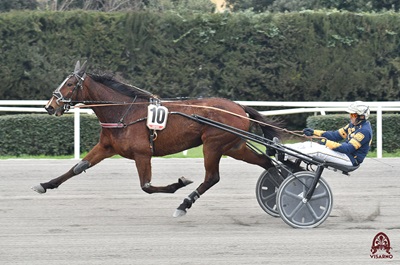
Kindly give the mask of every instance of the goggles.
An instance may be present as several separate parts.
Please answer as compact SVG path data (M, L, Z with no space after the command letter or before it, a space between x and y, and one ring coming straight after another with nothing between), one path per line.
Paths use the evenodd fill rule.
M356 113L350 113L350 117L353 118L357 118L358 116L358 114Z

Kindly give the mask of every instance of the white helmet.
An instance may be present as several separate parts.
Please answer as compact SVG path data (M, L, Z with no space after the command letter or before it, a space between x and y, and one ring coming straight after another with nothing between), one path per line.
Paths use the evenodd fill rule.
M349 107L348 107L346 111L349 113L357 113L359 116L364 115L366 120L367 119L368 119L370 114L370 110L369 106L364 103L361 101L356 101L352 103L351 103Z

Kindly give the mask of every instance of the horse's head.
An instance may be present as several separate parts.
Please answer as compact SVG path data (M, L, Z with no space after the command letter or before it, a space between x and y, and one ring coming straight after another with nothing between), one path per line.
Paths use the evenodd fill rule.
M64 112L69 110L70 106L76 104L77 99L76 98L78 93L83 87L83 83L85 79L86 75L85 70L86 72L86 60L81 68L79 60L75 66L74 72L67 77L58 87L53 93L53 95L49 101L46 105L45 108L49 115L54 115L59 116L63 115Z

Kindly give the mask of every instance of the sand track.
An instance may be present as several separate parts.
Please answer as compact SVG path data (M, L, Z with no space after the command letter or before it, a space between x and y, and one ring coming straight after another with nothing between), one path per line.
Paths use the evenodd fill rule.
M333 191L334 205L331 215L320 227L312 229L292 229L279 218L269 217L258 205L255 195L255 184L263 169L228 158L221 161L221 181L197 201L184 218L172 218L173 211L187 195L202 182L204 171L201 159L153 159L153 185L165 185L174 182L181 176L189 177L195 183L172 194L146 194L140 188L134 162L123 159L108 159L85 173L70 180L56 190L51 190L42 195L34 193L30 187L58 176L66 171L77 162L72 160L0 160L0 264L86 264L266 264L300 263L305 264L364 264L371 262L382 264L385 260L378 261L370 258L373 237L379 232L385 232L391 240L393 261L400 261L400 159L369 159L349 177L330 171L325 171L323 175Z

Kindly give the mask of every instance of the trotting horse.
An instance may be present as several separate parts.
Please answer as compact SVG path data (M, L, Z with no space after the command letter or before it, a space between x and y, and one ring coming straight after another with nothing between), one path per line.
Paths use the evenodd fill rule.
M56 188L69 179L92 167L104 159L118 154L126 158L135 160L142 190L150 194L159 192L171 193L193 182L183 177L179 178L178 182L165 186L152 186L151 181L152 176L151 167L151 156L163 156L183 151L203 144L205 175L204 181L186 198L173 214L174 217L185 215L187 211L198 198L220 180L219 165L221 157L225 155L268 169L273 166L270 160L267 156L252 151L241 138L221 129L188 118L189 115L197 115L246 131L250 130L251 120L247 117L260 122L264 137L270 139L278 134L276 127L266 122L258 112L250 107L242 106L226 99L218 98L211 98L175 101L163 101L151 93L133 86L122 83L109 76L86 73L86 61L81 67L78 61L72 74L67 77L54 92L45 108L50 115L60 116L74 104L83 103L92 108L99 120L102 128L99 142L94 147L83 159L64 174L47 182L32 187L37 193L44 193L49 189ZM149 118L157 125L166 127L161 130L149 122ZM162 105L162 108L148 108L156 105ZM161 115L149 117L149 113ZM182 113L187 116L177 114Z

